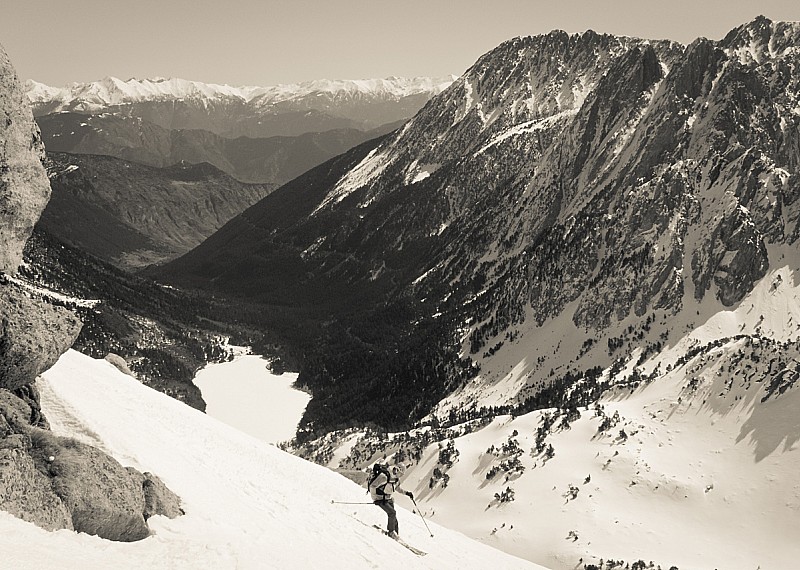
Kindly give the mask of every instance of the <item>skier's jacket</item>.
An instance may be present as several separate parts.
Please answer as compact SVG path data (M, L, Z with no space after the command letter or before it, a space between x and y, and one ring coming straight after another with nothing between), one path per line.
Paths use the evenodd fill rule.
M377 502L389 500L395 491L404 492L401 487L397 478L392 478L387 471L381 469L377 474L373 474L368 481L368 488L373 502Z

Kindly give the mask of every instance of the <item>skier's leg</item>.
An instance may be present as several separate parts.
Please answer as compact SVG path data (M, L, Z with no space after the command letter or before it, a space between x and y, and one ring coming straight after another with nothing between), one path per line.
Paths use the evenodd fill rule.
M387 526L387 532L391 531L391 507L388 506L385 500L381 500L379 501L375 501L374 505L375 504L381 508L387 515L388 519Z
M388 530L390 533L393 532L399 534L399 529L398 522L394 505L393 500L389 499L387 502L388 526Z
M374 503L387 513L387 532L398 532L398 523L396 513L393 502L390 498L390 500L377 501Z

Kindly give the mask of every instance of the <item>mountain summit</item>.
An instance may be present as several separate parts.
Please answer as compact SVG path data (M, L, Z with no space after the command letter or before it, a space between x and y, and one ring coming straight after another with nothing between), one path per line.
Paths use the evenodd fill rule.
M447 394L438 411L494 405L520 405L562 382L569 383L598 367L640 365L716 314L731 310L761 281L796 258L800 148L799 25L758 18L718 41L699 39L689 45L589 33L572 35L562 32L510 40L485 55L401 129L381 141L366 144L288 184L242 214L192 252L168 266L163 276L182 282L203 283L270 302L334 305L345 333L331 333L301 378L315 391L306 420L367 420L392 423L419 419ZM794 329L747 326L740 331L718 330L719 338L736 331L793 339ZM373 318L363 317L363 303L375 301ZM300 277L291 293L283 287L289 275Z

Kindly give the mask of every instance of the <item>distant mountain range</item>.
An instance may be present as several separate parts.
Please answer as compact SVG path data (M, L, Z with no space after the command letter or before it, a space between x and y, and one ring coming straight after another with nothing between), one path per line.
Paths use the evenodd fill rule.
M36 117L69 111L85 115L113 114L122 117L135 117L169 130L205 130L231 138L242 136L257 138L280 136L294 136L305 133L347 128L367 130L406 119L414 114L434 95L446 88L455 78L396 78L362 80L312 81L298 84L267 87L235 87L175 79L130 79L126 82L109 76L101 81L72 84L63 88L53 88L31 80L27 84L27 94Z
M153 167L167 167L180 162L212 164L242 182L282 184L355 145L385 133L381 130L366 132L350 128L306 133L294 136L275 136L267 138L236 137L232 139L204 130L170 130L136 117L106 113L88 116L73 112L64 112L37 117L42 139L48 151L111 156ZM389 131L396 125L387 125Z
M320 81L272 87L230 87L176 79L128 80L108 78L98 82L75 84L59 90L29 80L27 94L48 151L112 156L155 167L164 167L180 162L212 164L240 181L254 183L283 184L321 163L365 141L387 133L400 126L433 96L449 85L453 78L384 79L349 81Z

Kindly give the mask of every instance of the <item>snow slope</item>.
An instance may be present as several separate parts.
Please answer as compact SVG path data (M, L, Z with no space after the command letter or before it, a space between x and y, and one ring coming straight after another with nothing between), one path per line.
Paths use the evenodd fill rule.
M682 570L760 570L796 568L800 553L800 381L800 347L797 324L800 320L800 255L795 247L770 247L774 266L738 305L722 310L708 303L699 304L686 297L687 310L665 324L674 331L672 344L639 366L646 375L659 367L660 377L634 385L625 385L639 353L614 378L620 384L600 398L603 413L580 407L580 417L564 425L555 410L536 411L516 417L500 416L482 428L454 426L452 435L426 446L419 461L410 463L404 485L415 493L419 506L434 521L513 554L558 570L567 570L614 559L631 564L639 560ZM537 350L551 350L569 336L569 328L556 321L539 333L543 346L515 345L504 367L509 375L493 386L476 386L452 398L484 403L513 394L515 367L536 359ZM358 443L359 435L349 431L331 446L330 468L359 469L402 448L415 450L416 432L395 435L395 441L370 439ZM537 435L547 415L555 417L543 440L555 453L551 459L536 450ZM451 437L458 455L451 467L441 463L440 453ZM500 504L494 497L511 487L515 500ZM431 480L437 468L449 477L447 485ZM616 413L620 419L601 432L601 424ZM516 459L522 467L517 471L500 467ZM512 440L517 441L507 452L501 449ZM499 469L491 479L486 476L495 466ZM653 334L662 332L657 322Z
M173 520L158 516L150 519L153 536L136 543L117 543L69 531L48 532L0 511L0 559L3 567L20 570L46 568L73 569L149 569L212 568L216 569L307 568L532 568L536 566L470 540L459 534L431 524L435 538L430 538L416 515L404 510L399 511L400 529L407 540L430 553L421 559L370 526L386 521L382 511L371 505L333 505L330 500L365 501L364 490L340 476L259 441L143 385L107 363L70 351L37 383L42 393L42 406L56 433L73 436L104 448L123 464L156 473L182 498L186 515Z
M449 471L450 485L421 494L423 509L436 511L432 519L512 553L557 568L573 568L580 558L597 563L598 558L655 561L665 568L746 570L793 567L800 555L796 532L800 525L800 489L796 475L800 467L800 447L792 437L781 438L778 429L769 429L770 414L781 415L781 421L793 421L791 410L800 407L800 391L795 390L789 398L754 411L752 402L742 401L721 417L698 401L678 403L684 378L679 372L650 387L603 402L607 416L619 412L622 422L607 434L597 435L601 419L588 411L568 429L558 430L546 440L556 452L548 462L532 451L542 414L537 412L513 419L507 416L497 418L489 427L454 441L461 458ZM527 471L520 477L499 472L490 482L485 474L505 458L486 453L491 444L499 448L515 430L523 452L519 459ZM419 489L427 487L430 466L439 450L429 449L413 476ZM499 506L492 497L510 486L515 492L515 501ZM759 456L765 433L778 437L770 453ZM579 489L575 500L569 497L570 484ZM622 428L629 438L618 437Z
M572 569L604 559L653 561L665 569L674 565L683 570L757 570L794 568L800 556L800 485L796 476L800 469L800 388L793 388L777 398L761 402L761 386L734 385L729 391L716 363L744 348L743 341L699 357L653 383L634 389L619 389L600 400L607 418L619 413L619 423L604 432L598 431L604 417L581 407L581 417L563 428L559 416L544 441L556 452L550 460L535 450L536 436L545 415L555 410L536 411L519 417L499 416L484 428L451 439L459 455L450 468L439 462L441 447L434 443L426 448L419 463L409 466L404 485L415 493L418 504L429 519L505 551L556 569ZM517 458L524 469L520 472L500 470L491 479L486 477L492 468ZM702 380L696 393L686 388L686 369L694 370ZM450 477L446 487L439 481L429 486L435 467ZM494 496L511 487L515 500L500 504ZM390 455L398 448L390 445L377 453ZM501 451L513 439L512 452ZM353 434L344 443L353 446Z

